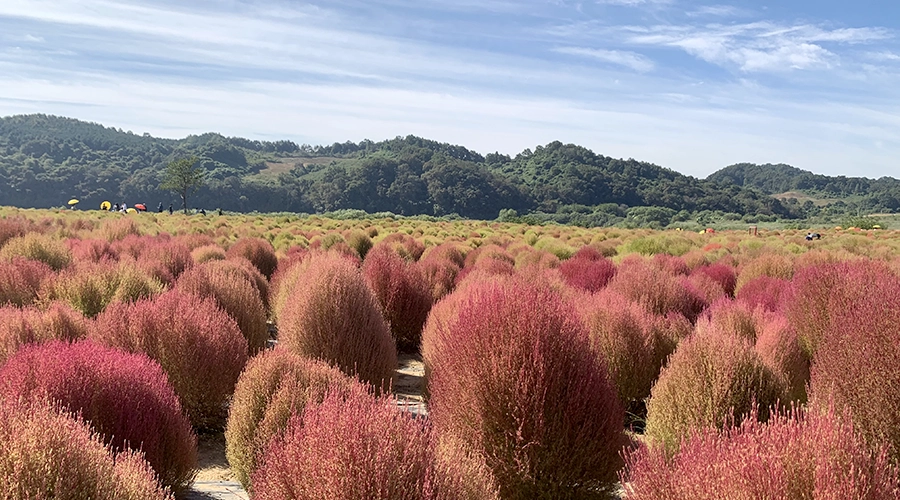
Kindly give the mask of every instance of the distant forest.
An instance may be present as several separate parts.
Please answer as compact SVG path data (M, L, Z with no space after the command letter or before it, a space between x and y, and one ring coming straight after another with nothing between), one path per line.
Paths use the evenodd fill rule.
M555 142L511 156L494 153L484 156L465 148L411 136L379 142L337 143L330 146L298 145L290 141L264 142L210 133L178 140L154 138L73 119L42 115L0 117L0 205L42 208L63 206L72 197L80 199L79 208L97 208L102 201L170 205L180 203L173 193L158 188L167 163L183 157L196 156L207 173L206 184L189 201L190 206L233 211L316 213L353 209L373 214L417 215L564 223L586 226L614 225L653 227L688 221L720 220L769 221L865 211L895 211L900 209L900 181L820 176L784 165L733 165L701 180L646 162L605 157L580 146ZM775 199L772 195L789 191L807 192L835 200L826 204Z

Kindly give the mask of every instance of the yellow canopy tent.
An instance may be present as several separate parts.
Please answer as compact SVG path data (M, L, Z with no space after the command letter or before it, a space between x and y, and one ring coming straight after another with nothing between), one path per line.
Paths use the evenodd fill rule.
M133 208L129 208L125 211L128 213L137 213L137 210Z
M73 198L68 201L68 205L74 205L79 203L79 200Z
M100 209L103 210L110 210L111 206L111 203L108 201L103 201L100 205Z

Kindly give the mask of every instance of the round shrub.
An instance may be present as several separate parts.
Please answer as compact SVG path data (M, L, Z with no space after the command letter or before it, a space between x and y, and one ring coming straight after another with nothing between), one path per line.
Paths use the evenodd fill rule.
M55 271L68 267L72 260L72 254L64 242L47 235L32 232L24 235L9 239L0 249L0 260L11 261L20 258L42 262Z
M164 283L171 284L185 271L195 265L190 249L180 241L161 236L154 238L149 238L137 259L139 266Z
M366 283L373 292L381 308L399 350L403 352L418 352L421 341L422 329L432 305L432 297L430 288L415 263L410 263L387 247L379 247L370 251L363 264L362 273Z
M691 274L702 274L711 278L719 284L728 296L734 296L737 280L735 269L731 266L721 263L713 263L715 264L704 265L695 269Z
M616 273L616 267L612 262L605 258L596 250L591 247L585 246L569 259L560 264L559 269L564 281L571 287L594 293L604 288Z
M445 479L436 463L432 431L427 424L400 411L388 400L371 396L357 383L349 393L329 393L320 404L307 405L302 414L293 417L284 436L273 441L263 457L261 466L253 476L254 498L261 500L304 499L361 499L410 500L467 498L461 493L463 484ZM492 498L490 491L469 498Z
M130 261L119 262L103 261L98 263L83 262L61 272L55 280L46 280L40 293L43 300L59 300L67 303L88 317L94 317L105 309L111 302L129 302L154 296L162 292L164 286L159 281L143 272Z
M226 259L226 252L219 245L213 244L197 247L191 251L191 256L195 263L200 264L210 261L221 260Z
M460 271L460 267L455 263L448 259L443 259L437 256L433 257L429 256L417 262L418 267L430 289L431 293L432 301L436 302L448 294L453 291L457 276Z
M172 499L171 494L159 486L152 470L139 456L132 453L122 453L115 455L96 438L85 423L47 405L12 401L0 405L0 477L0 490L5 498L26 499L51 498L61 500L153 500Z
M781 310L785 302L785 298L789 296L791 288L791 281L784 279L765 276L759 276L743 285L740 290L736 295L736 300L743 302L754 308L761 308L770 311L777 311Z
M698 320L696 326L696 332L719 332L740 337L755 345L762 324L762 314L757 312L745 303L726 299L720 299L709 307Z
M193 478L197 464L196 438L173 390L159 365L143 355L126 353L86 341L72 344L56 342L22 348L0 368L0 398L7 401L19 398L35 401L54 401L64 409L85 420L104 442L117 452L129 449L141 451L163 485L177 492L188 486Z
M251 359L238 381L230 408L225 434L227 458L232 470L239 481L249 490L251 474L255 471L259 457L274 437L282 435L290 417L295 414L300 414L308 404L321 402L328 390L350 387L351 379L338 370L320 361L302 357L282 349L264 352Z
M82 240L76 239L68 239L67 243L72 253L75 262L90 262L115 261L119 259L118 252L112 248L111 244L108 240L102 239L86 239Z
M763 362L775 372L784 378L789 389L788 397L790 401L802 404L807 401L807 394L806 387L810 380L810 358L802 347L796 331L783 316L776 314L768 314L761 322L755 348Z
M202 297L211 299L236 322L248 345L248 352L251 356L266 348L268 333L265 308L258 291L246 279L238 278L231 274L210 269L205 266L196 266L180 275L174 288Z
M422 351L429 367L430 416L440 437L479 454L494 477L504 498L577 498L581 495L598 495L613 488L620 461L618 453L623 443L623 409L601 359L592 352L588 336L576 313L555 292L520 277L473 282L444 300L449 303L429 319L427 334L438 338Z
M648 313L638 305L618 294L602 292L596 295L584 297L579 303L579 313L588 331L592 346L606 364L611 381L615 384L620 401L626 404L646 398L650 393L651 386L658 375L664 359L656 357L659 351L658 340L650 329L646 328Z
M882 263L862 262L837 265L839 285L829 291L827 306L830 315L819 319L822 333L815 344L810 379L810 405L821 408L833 404L839 409L852 412L855 427L871 446L887 445L893 462L900 465L900 412L896 403L900 397L900 344L897 340L900 336L900 277L888 272Z
M279 346L304 356L321 359L338 367L346 373L358 376L361 380L378 388L386 388L391 381L397 364L396 348L388 327L383 318L376 299L357 268L346 259L336 254L318 254L306 261L302 280L298 280L291 289L281 289L287 296L284 308L279 314Z
M348 234L345 239L348 246L356 252L360 259L365 259L368 252L373 247L373 243L370 237L364 232L360 230L355 230Z
M32 308L0 307L0 366L9 357L13 355L22 346L54 340L74 341L86 337L88 328L86 320L82 314L63 303L53 302L44 310Z
M392 233L381 240L372 247L387 247L408 261L418 261L424 252L425 248L424 244L409 235L401 233Z
M120 217L122 218L112 219L107 221L100 227L100 232L104 238L111 242L119 241L124 239L129 236L140 236L142 233L136 222L131 217Z
M266 240L259 238L240 238L228 248L227 255L229 258L238 257L242 257L248 260L269 280L279 264L274 248L271 243Z
M631 500L707 500L757 498L778 499L861 499L884 500L897 498L900 493L900 475L897 468L889 463L883 448L873 453L854 432L849 419L832 410L807 413L793 412L787 415L776 415L766 424L761 424L751 415L739 427L719 432L712 430L696 431L672 457L664 449L644 445L626 454L626 467L620 480L624 486L624 498Z
M739 422L758 405L760 418L764 420L768 417L770 408L786 399L786 389L781 378L763 363L751 344L739 337L723 332L708 331L692 335L680 344L665 366L652 390L649 401L645 435L669 450L677 449L680 442L694 430L722 428L730 423Z
M687 286L688 282L684 279L668 273L662 272L650 263L643 261L630 261L626 264L620 265L616 275L609 283L608 288L640 304L655 315L664 315L670 312L679 312L693 322L707 305L699 293L692 287Z
M0 305L10 304L17 306L24 306L32 304L37 299L39 291L44 280L53 274L52 269L44 263L17 257L9 261L0 261Z
M249 282L258 293L267 312L270 306L269 301L270 288L268 280L258 270L254 265L244 258L232 258L228 260L207 262L202 265L211 272L225 273L236 279L243 279Z
M750 281L761 276L765 276L789 280L793 277L794 271L792 261L786 256L770 253L766 253L759 256L743 265L738 275L736 283L735 291L739 292L744 285Z
M131 352L144 353L159 363L167 375L194 427L200 429L221 429L225 422L228 401L247 359L247 343L234 320L218 307L214 301L173 289L151 300L142 300L131 304L113 303L95 320L88 337L104 344Z
M30 231L34 230L34 223L30 220L23 217L10 217L4 216L0 218L0 248L9 240L18 237L23 236Z

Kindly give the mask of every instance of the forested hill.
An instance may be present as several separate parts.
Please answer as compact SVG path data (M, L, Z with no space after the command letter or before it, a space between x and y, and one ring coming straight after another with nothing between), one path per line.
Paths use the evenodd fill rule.
M320 212L351 209L407 215L459 215L466 218L495 219L500 212L539 213L557 221L593 225L633 219L636 224L665 224L706 212L728 213L738 217L747 214L792 218L798 213L756 189L747 189L734 182L722 183L685 176L669 169L636 160L621 160L598 155L583 147L555 142L511 157L498 154L484 156L460 146L439 143L412 136L379 142L368 141L320 146L298 145L289 141L268 142L229 137L212 133L176 140L155 138L67 118L39 115L0 117L0 204L27 207L62 207L72 196L81 200L81 208L93 208L103 201L167 205L178 200L172 193L159 190L162 172L171 160L196 155L208 173L206 185L189 201L191 206L239 211L282 212Z
M900 180L889 177L874 179L857 177L831 176L817 174L784 164L767 164L763 165L744 163L729 166L710 175L706 179L723 184L732 184L736 186L754 188L772 195L790 192L798 192L823 198L856 198L859 205L870 211L900 211Z

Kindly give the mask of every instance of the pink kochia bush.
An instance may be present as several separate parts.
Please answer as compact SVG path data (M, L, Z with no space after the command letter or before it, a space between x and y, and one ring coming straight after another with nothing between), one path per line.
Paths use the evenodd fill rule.
M173 390L159 365L145 356L127 353L86 341L70 344L58 341L24 348L0 367L0 403L21 398L33 401L51 401L85 420L104 442L117 452L129 449L142 452L147 461L156 472L162 484L176 491L186 487L192 479L197 465L196 438Z
M265 307L261 299L259 291L245 278L229 273L209 268L204 265L194 267L184 272L178 279L175 286L176 289L202 297L214 300L219 307L235 320L248 345L248 353L252 356L265 348L268 337L267 317Z
M300 265L306 265L302 279L296 281L290 289L280 289L286 296L285 304L278 317L279 347L304 356L321 359L378 388L388 388L397 364L396 348L388 327L383 318L376 298L365 282L359 270L345 258L333 253L315 255Z
M259 238L241 238L234 243L227 251L228 258L243 257L250 261L259 271L264 276L269 280L278 266L278 260L274 248L271 243L266 240Z
M59 302L53 302L44 310L33 308L0 307L0 366L22 346L54 340L74 341L86 337L88 324L83 315L66 304Z
M657 315L664 315L671 312L676 312L680 313L693 322L707 305L703 297L690 283L684 276L678 276L662 271L651 262L637 260L624 263L619 266L616 276L610 281L608 288L640 304L651 313Z
M13 400L0 405L0 496L11 499L104 500L168 500L174 498L157 483L152 470L139 454L132 452L114 453L102 444L85 423L45 404Z
M564 281L571 287L594 293L604 288L616 273L616 266L593 247L585 246L575 253L572 257L560 264L559 269Z
M31 305L37 298L42 282L54 273L48 265L41 262L20 258L14 258L9 261L0 261L0 306L8 304L19 306Z
M371 500L490 499L497 498L482 470L465 468L460 462L442 463L434 445L434 436L429 424L400 411L385 397L377 398L371 395L359 383L354 383L350 391L330 392L321 403L308 405L301 414L291 418L284 436L274 439L263 457L261 467L253 474L254 498L260 500ZM482 474L471 474L472 469Z
M582 495L597 495L612 488L620 461L618 454L623 444L623 409L602 359L592 351L587 333L576 313L556 292L524 278L511 278L472 282L446 299L448 307L435 310L426 327L429 348L423 351L429 371L430 415L441 440L471 450L483 459L497 481L503 498L578 498Z
M791 285L791 281L784 279L765 276L760 276L747 282L736 295L736 299L749 305L755 308L761 308L771 311L778 311L782 309L785 298L789 296Z
M793 412L771 418L767 424L760 423L751 415L739 427L720 432L712 430L694 432L671 458L662 448L643 446L626 454L626 467L621 478L625 491L624 498L631 500L803 499L830 500L858 499L871 500L889 500L900 498L900 476L896 467L890 464L884 446L871 451L855 433L849 419L830 408L823 412Z
M810 405L821 408L830 404L852 413L856 428L871 446L887 444L893 462L900 464L900 389L900 283L900 277L889 272L884 264L862 261L849 264L833 265L822 270L835 273L833 290L810 295L827 304L828 316L817 318L820 337L815 343L810 382Z
M728 332L708 330L693 335L680 344L661 373L651 392L645 435L670 450L676 449L682 439L688 436L692 430L723 427L733 422L739 422L752 411L756 404L759 408L759 418L768 418L770 408L787 399L784 379L767 367L748 341Z
M421 340L421 333L432 304L432 293L428 283L416 264L408 262L387 246L379 246L368 252L362 268L363 277L377 299L400 351L405 352L418 352Z
M166 373L194 427L200 429L220 429L224 426L227 410L226 406L248 357L247 343L234 320L218 307L214 301L174 290L150 300L143 300L130 304L114 303L96 319L89 335L92 340L131 352L144 353L158 362Z
M250 485L250 476L256 468L259 457L274 437L282 435L292 415L302 413L307 405L321 402L327 392L345 389L350 386L352 379L338 370L321 361L305 358L282 349L263 352L251 359L238 381L230 408L228 421L225 433L227 459L237 479L248 489Z

